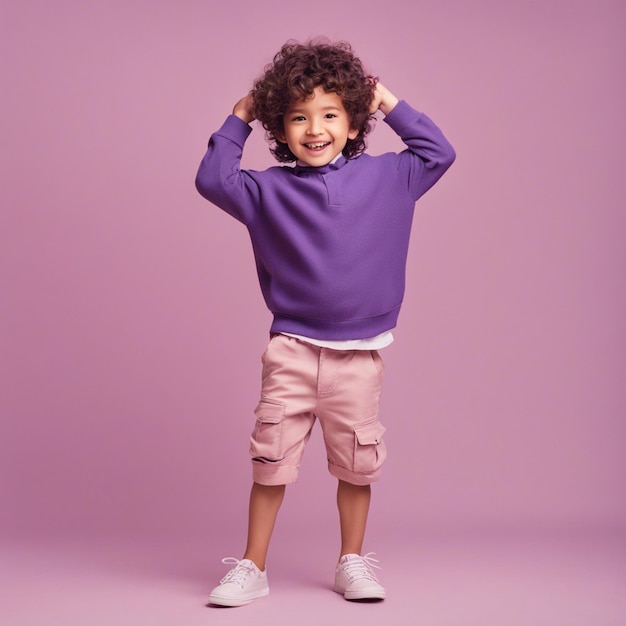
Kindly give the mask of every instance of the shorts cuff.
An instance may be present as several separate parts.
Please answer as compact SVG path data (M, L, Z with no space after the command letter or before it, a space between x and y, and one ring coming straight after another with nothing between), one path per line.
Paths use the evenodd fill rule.
M253 462L252 472L253 476L253 481L262 485L269 486L275 486L296 483L298 475L298 468L290 466L278 466L268 463L263 463Z
M379 468L373 472L365 474L361 473L356 473L331 463L329 463L328 466L329 473L336 478L348 483L359 486L364 486L376 482L380 479L381 470Z

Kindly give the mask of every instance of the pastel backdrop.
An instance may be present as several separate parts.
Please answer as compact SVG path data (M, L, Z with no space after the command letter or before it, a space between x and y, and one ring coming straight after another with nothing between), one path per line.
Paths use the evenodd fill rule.
M459 159L443 180L417 206L409 261L407 294L394 345L384 351L387 367L382 410L390 456L381 483L374 487L370 539L438 529L623 529L626 523L625 474L626 350L624 86L624 4L615 1L465 2L458 0L328 2L309 4L143 0L99 2L30 0L1 7L0 414L0 530L5 538L88 537L201 537L214 559L241 549L250 476L247 448L269 320L259 292L246 230L197 195L192 180L209 138L285 39L321 35L350 41L370 72L440 125L457 149ZM300 482L290 488L278 527L286 535L326 536L335 543L334 482L327 476L318 429L305 456ZM246 167L264 168L274 163L257 126L244 154ZM368 145L372 153L402 149L396 137L379 121Z

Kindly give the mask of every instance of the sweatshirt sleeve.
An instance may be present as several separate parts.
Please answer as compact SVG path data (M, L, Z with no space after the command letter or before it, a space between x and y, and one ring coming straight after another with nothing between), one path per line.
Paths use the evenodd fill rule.
M455 150L445 137L441 131L428 116L414 109L405 101L401 100L387 116L383 119L400 137L408 149L398 154L398 168L402 176L407 180L410 194L416 200L435 184L452 164L456 156Z
M253 177L240 167L244 143L252 131L250 126L234 115L229 115L223 125L210 138L207 151L200 164L195 181L196 188L202 196L246 225L251 221L258 198L258 187Z

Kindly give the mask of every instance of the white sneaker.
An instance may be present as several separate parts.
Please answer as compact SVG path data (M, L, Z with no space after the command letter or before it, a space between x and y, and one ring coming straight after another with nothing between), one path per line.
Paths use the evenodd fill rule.
M334 591L343 594L346 600L385 600L385 590L379 583L372 567L379 569L378 560L372 558L372 552L362 556L355 554L348 554L341 557L336 569Z
M233 557L227 557L221 560L224 564L236 564L211 592L209 598L209 604L234 607L249 604L252 600L269 595L269 588L266 571L261 572L254 562L248 559L239 560Z

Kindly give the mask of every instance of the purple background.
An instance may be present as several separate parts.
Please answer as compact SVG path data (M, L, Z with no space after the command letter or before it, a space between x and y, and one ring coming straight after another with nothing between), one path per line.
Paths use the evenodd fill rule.
M625 527L626 281L624 22L626 7L619 1L465 2L460 0L319 2L306 4L145 0L97 2L43 0L6 4L1 8L0 294L0 530L6 546L80 538L86 543L140 537L169 544L192 536L204 544L206 562L241 553L250 476L247 446L270 318L262 303L245 228L199 197L192 183L208 139L285 40L321 34L350 41L370 71L399 96L429 114L443 129L459 153L453 169L418 203L408 268L408 290L394 345L384 351L387 373L382 410L390 456L374 495L367 549L407 533L564 531L623 535ZM289 489L277 530L276 559L304 536L337 549L334 481L328 476L316 428L297 485ZM258 127L247 145L244 166L261 168L274 164ZM402 149L398 139L380 122L369 140L370 153ZM205 579L207 592L218 570Z

